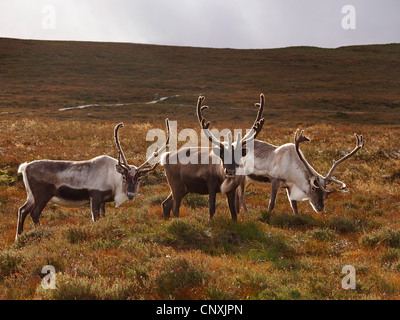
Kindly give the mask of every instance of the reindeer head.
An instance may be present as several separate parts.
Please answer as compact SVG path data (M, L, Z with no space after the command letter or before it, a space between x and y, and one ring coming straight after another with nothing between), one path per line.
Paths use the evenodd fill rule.
M232 140L232 135L228 133L228 141L222 142L213 135L209 129L210 122L206 122L205 118L202 115L202 111L208 108L208 106L201 106L205 99L203 96L199 96L197 104L197 115L199 123L205 135L213 145L213 153L221 158L224 173L227 178L235 177L237 168L240 166L241 158L246 155L247 150L246 145L247 142L254 139L258 135L262 128L264 123L264 117L262 120L261 118L264 106L264 95L260 94L260 103L256 103L258 110L256 119L251 130L242 138L239 132L236 139L233 143Z
M122 189L130 201L133 201L136 197L139 185L140 179L152 171L158 166L159 162L156 163L152 166L149 165L149 162L158 156L162 152L165 150L169 143L170 133L169 121L170 120L166 119L167 135L167 139L166 143L141 165L137 167L133 165L129 165L120 144L118 136L118 132L119 128L124 127L123 122L116 125L114 130L114 134L116 145L118 149L118 163L116 166L116 171L122 175Z
M340 190L346 189L346 184L340 181L333 177L333 173L339 164L353 155L361 148L364 146L364 140L362 135L359 136L355 133L356 141L356 146L353 151L349 153L336 162L335 159L333 165L325 177L316 172L305 159L303 154L299 149L299 144L305 141L309 141L311 140L303 135L304 131L299 134L299 129L297 129L294 138L294 142L297 154L307 170L309 174L309 185L308 189L306 193L309 201L312 206L316 212L320 212L324 210L324 198L329 197L327 196L337 190L328 190L326 187L332 183L340 184Z

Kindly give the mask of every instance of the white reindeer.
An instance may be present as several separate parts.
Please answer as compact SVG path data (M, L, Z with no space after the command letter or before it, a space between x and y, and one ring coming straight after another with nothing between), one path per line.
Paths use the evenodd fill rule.
M247 214L247 209L245 201L245 187L252 183L257 184L272 183L271 193L268 210L270 211L274 209L277 193L280 188L285 188L294 214L298 214L297 201L303 201L308 200L311 205L316 212L322 212L325 209L324 200L330 193L334 192L327 189L327 186L332 183L340 184L340 190L346 189L346 184L336 179L333 174L339 164L355 154L365 144L362 135L355 134L356 140L356 146L353 151L343 157L339 160L335 162L325 177L318 173L306 160L303 154L299 149L299 143L311 140L303 135L303 131L299 134L299 129L297 129L294 137L294 143L288 143L278 147L259 140L254 140L254 157L244 157L245 165L249 165L254 168L253 172L246 176L245 180L238 188L236 195L236 205L238 210L241 201L244 210Z
M105 203L115 201L116 208L128 200L133 201L137 194L140 179L145 175L156 168L159 162L151 167L148 163L165 150L169 142L170 133L169 120L166 118L166 123L168 134L166 143L139 167L129 165L120 145L118 137L118 129L124 126L120 122L114 129L115 142L118 149L118 160L106 155L102 155L86 161L39 160L21 164L18 171L22 173L27 195L26 203L18 211L18 217L16 239L22 232L26 216L30 214L34 223L38 226L41 213L48 202L64 207L80 207L90 205L93 222L100 218L100 212L105 215Z

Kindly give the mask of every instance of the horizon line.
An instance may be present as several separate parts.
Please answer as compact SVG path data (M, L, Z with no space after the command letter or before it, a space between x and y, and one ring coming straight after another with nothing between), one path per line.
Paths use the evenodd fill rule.
M376 43L352 44L334 47L326 47L310 45L297 45L281 47L271 47L249 48L223 47L198 46L186 45L167 44L147 43L124 41L115 41L93 40L62 39L50 39L28 38L21 38L2 36L0 34L0 39L16 40L23 41L36 41L59 42L79 42L86 43L121 44L142 45L151 46L168 47L191 48L207 49L224 50L272 50L276 49L297 48L303 47L323 49L331 49L331 50L348 47L366 46L395 45L399 45L400 42Z

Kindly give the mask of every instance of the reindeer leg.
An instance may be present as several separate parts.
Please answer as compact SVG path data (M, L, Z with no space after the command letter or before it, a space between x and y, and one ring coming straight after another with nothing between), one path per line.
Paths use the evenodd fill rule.
M246 215L247 213L248 215L248 209L246 204L245 195L245 188L243 188L243 190L241 192L241 201L242 207Z
M105 204L107 203L103 202L102 202L100 206L100 215L101 217L105 217Z
M269 207L268 210L271 211L274 209L276 200L277 194L281 186L281 182L279 180L275 179L272 180L271 195L269 203Z
M231 191L226 194L227 196L229 209L230 209L231 216L233 221L237 221L237 215L235 203L235 191L237 190L232 190L234 191Z
M294 214L298 214L297 201L295 200L291 200L289 195L290 193L289 194L289 189L287 188L286 190L288 199L289 201Z
M245 189L244 185L240 185L236 190L235 195L235 201L236 211L239 215L240 211L240 205L241 205L245 214L248 214L248 211L245 198Z
M248 214L248 211L245 198L245 184L243 183L237 188L236 193L237 193L236 204L236 210L238 214L240 210L240 204L241 204L245 214Z
M34 200L32 200L28 199L25 204L21 207L19 208L18 213L17 230L15 240L17 240L19 234L20 235L23 231L23 227L26 216L32 211L35 205Z
M209 192L209 210L210 220L212 219L215 213L216 203L216 192L213 190Z
M164 219L168 219L170 216L171 211L172 209L173 201L172 196L173 198L172 193L162 202L162 204Z
M35 193L34 194L35 204L33 208L30 213L32 219L35 225L36 226L40 226L40 221L39 223L40 216L43 210L47 204L53 196L54 195L53 190L54 187L50 185L45 185L38 187L35 191L37 192Z
M42 199L40 200L42 201L37 201L33 209L30 213L32 219L36 227L40 225L39 218L40 220L40 216L43 210L47 204L51 197L50 198Z
M208 182L209 200L209 210L210 220L212 219L215 213L216 207L216 203L217 185L218 182L212 179Z
M295 214L297 215L298 214L297 201L295 200L290 200L290 202L292 209L294 213Z
M240 212L240 202L241 194L240 189L239 191L240 186L236 189L235 194L235 209L238 215Z
M47 203L47 202L43 203L39 204L41 205L36 205L33 210L32 210L30 214L33 221L36 227L40 225L40 220L39 222L40 216L41 214Z
M95 192L89 195L90 197L90 205L92 217L92 219L94 222L98 220L100 217L100 209L102 204L102 200L100 195Z
M92 199L91 198L90 204L91 202L91 207L92 221L97 221L100 217L100 203Z
M184 196L186 196L187 193L179 193L175 195L174 193L173 198L172 210L174 217L179 217L179 211L181 203L182 200Z

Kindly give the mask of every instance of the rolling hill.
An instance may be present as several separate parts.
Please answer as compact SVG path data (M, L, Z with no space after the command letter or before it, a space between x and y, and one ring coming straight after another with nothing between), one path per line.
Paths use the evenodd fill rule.
M165 110L170 109L177 114L186 114L188 105L194 105L198 94L204 94L212 106L219 109L219 114L224 117L223 110L232 106L245 109L252 106L260 92L265 92L270 117L290 121L299 119L347 122L398 123L400 119L400 44L357 46L328 49L309 47L297 47L261 50L244 50L180 47L117 43L35 41L0 38L0 108L6 112L30 112L30 116L80 117L87 114L87 110L62 114L57 110L85 105L100 104L103 108L90 115L95 118L108 119L130 111L143 117L150 112L161 119ZM173 97L160 103L148 105L156 93L161 97Z

